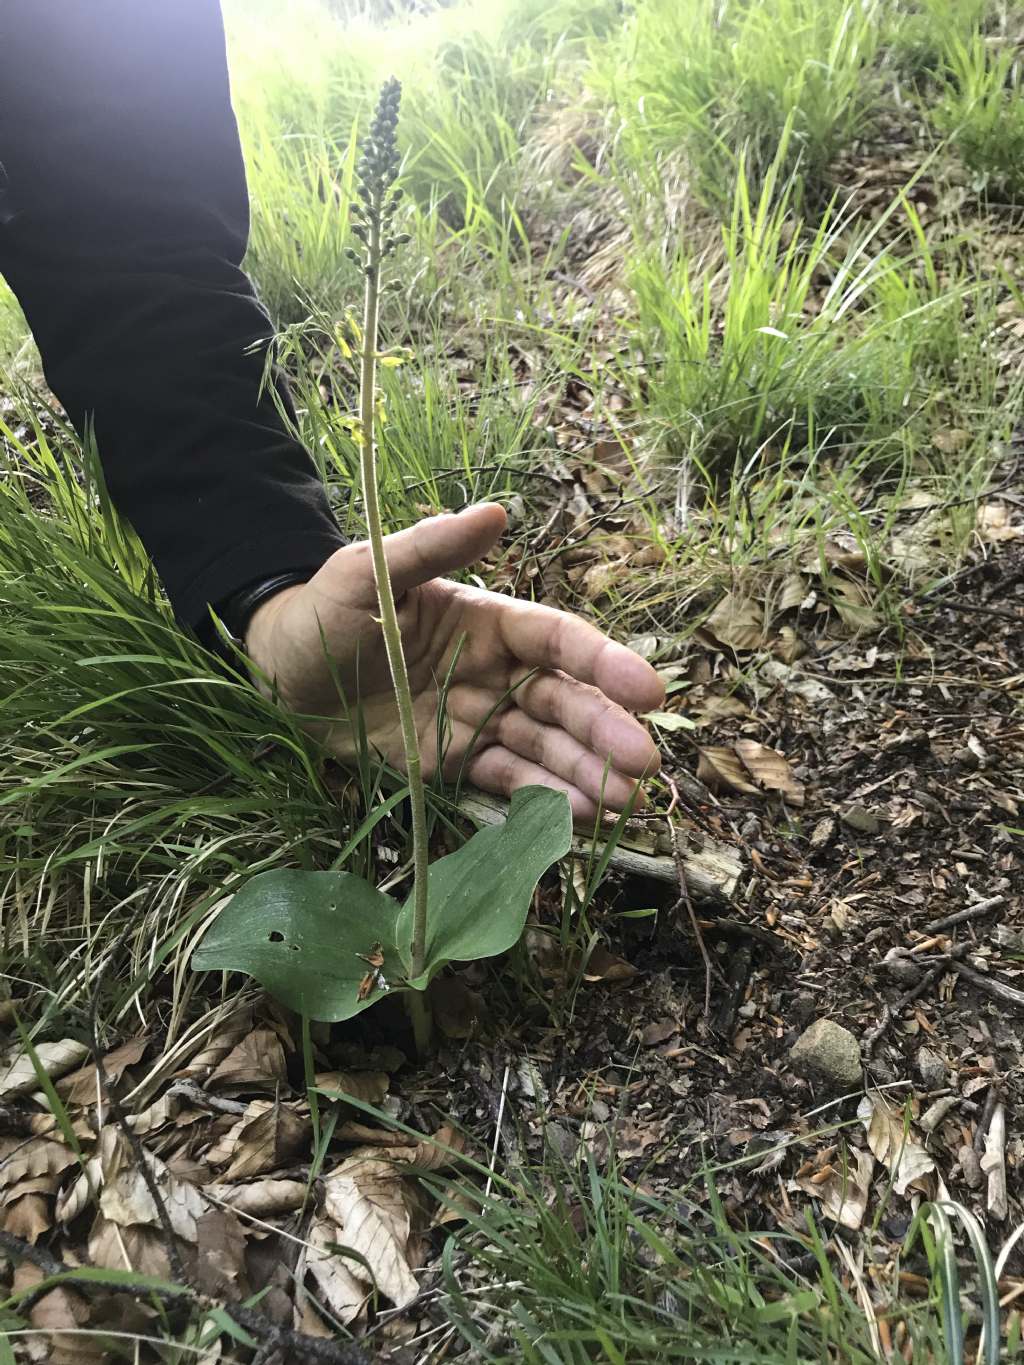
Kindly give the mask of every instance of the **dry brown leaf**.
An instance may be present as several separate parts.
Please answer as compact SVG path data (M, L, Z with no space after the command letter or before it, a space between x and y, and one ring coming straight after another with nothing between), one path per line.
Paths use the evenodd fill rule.
M878 1093L864 1096L858 1108L858 1117L864 1122L867 1132L867 1143L873 1154L891 1173L894 1193L903 1196L911 1185L928 1193L928 1183L920 1183L936 1169L934 1161L908 1129L902 1112L892 1109Z
M244 1092L275 1092L287 1080L285 1057L280 1039L274 1029L260 1028L249 1033L225 1056L207 1080L207 1089L229 1095Z
M216 1183L204 1187L203 1193L212 1202L224 1204L242 1214L264 1219L295 1211L301 1207L306 1197L307 1189L306 1182L288 1179L263 1179L249 1184L235 1185Z
M874 631L879 628L879 621L876 613L871 605L867 591L859 584L844 580L835 583L835 607L841 619L848 629L856 633Z
M172 1276L165 1237L160 1229L147 1224L121 1225L114 1223L98 1213L89 1232L88 1245L89 1258L93 1265L114 1270L130 1269L139 1273L167 1279ZM194 1249L189 1245L179 1245L179 1249L187 1263L193 1256Z
M105 1219L122 1227L141 1224L160 1227L159 1213L126 1138L112 1125L101 1130L98 1147L100 1173L99 1208ZM147 1152L149 1164L163 1199L172 1230L187 1244L194 1245L196 1238L196 1222L209 1207L200 1192L193 1186L174 1177L159 1158Z
M971 441L971 433L965 429L955 428L949 428L936 432L932 438L932 445L944 454L956 454L963 450Z
M751 782L747 772L734 749L720 746L710 746L699 749L697 779L714 791L735 792L750 795L763 795L762 790Z
M375 1157L349 1157L324 1179L324 1211L340 1230L342 1244L358 1253L369 1268L369 1274L363 1264L352 1261L349 1268L355 1278L368 1285L374 1284L397 1308L405 1307L418 1295L418 1284L411 1270L408 1257L411 1225L409 1195L404 1182L392 1163Z
M784 664L792 664L807 653L808 647L806 643L792 626L783 625L771 643L771 652Z
M579 590L588 601L596 601L606 595L615 582L622 577L622 566L617 563L603 561L589 567L582 576L578 586Z
M51 1200L44 1193L27 1193L16 1199L6 1198L3 1207L3 1227L6 1232L33 1245L42 1234L50 1230L53 1220Z
M19 1046L0 1063L0 1096L9 1099L38 1090L38 1079L31 1059ZM38 1044L35 1049L38 1061L44 1073L52 1079L61 1077L78 1066L88 1054L88 1048L84 1044L72 1039L66 1039L61 1041Z
M733 694L728 695L710 694L694 704L687 713L692 722L698 727L712 724L723 719L750 715L750 709L740 698Z
M1006 504L999 501L980 505L977 514L977 527L980 538L984 541L992 543L1024 538L1024 524L1014 524L1011 515L1011 508Z
M758 785L766 790L779 792L795 805L802 805L805 799L804 786L794 776L787 760L777 751L752 740L740 739L735 742L734 747L743 764Z
M236 1045L249 1034L253 1027L253 1013L251 1005L242 1005L225 1014L212 1014L207 1025L207 1035L211 1040L193 1056L190 1062L173 1073L176 1079L205 1080L210 1074L229 1054Z
M391 1079L385 1071L357 1071L339 1070L316 1073L315 1080L317 1087L331 1092L337 1092L337 1097L342 1099L346 1096L371 1104L379 1104L387 1095Z
M483 995L469 987L462 977L453 974L436 976L428 989L430 1006L434 1022L441 1033L448 1038L464 1039L473 1037L477 1032L486 1013Z
M62 1143L48 1138L37 1138L20 1143L13 1153L0 1165L0 1188L4 1199L16 1197L14 1191L27 1182L42 1178L46 1181L56 1181L62 1172L75 1163L76 1159L74 1153ZM26 1187L21 1193L31 1192Z
M67 1105L80 1105L95 1103L100 1092L97 1068L91 1062L87 1065L71 1073L58 1082L55 1088ZM120 1080L125 1070L141 1060L149 1043L148 1037L138 1037L128 1041L103 1056L104 1071L109 1082L114 1085Z
M589 982L609 982L630 979L638 975L638 969L626 960L613 954L601 944L597 944L590 952L582 978Z
M233 1158L224 1176L225 1181L241 1180L272 1171L300 1154L308 1145L311 1133L311 1124L308 1111L303 1112L294 1106L259 1101L260 1110L242 1119L235 1140Z
M799 1176L790 1184L820 1201L827 1217L845 1227L855 1231L861 1227L868 1205L874 1159L871 1152L860 1150L852 1153L853 1164L837 1165L825 1181L814 1182L809 1176Z
M313 1278L325 1306L342 1325L349 1326L360 1317L367 1302L370 1292L366 1285L355 1277L351 1268L354 1263L340 1252L330 1248L346 1245L344 1235L331 1218L320 1216L314 1222L307 1237L310 1245L306 1258L306 1270Z
M245 1273L246 1236L240 1220L233 1212L213 1207L206 1210L197 1220L196 1248L199 1274L198 1281L206 1291L234 1302L247 1297L251 1292Z
M798 608L806 598L810 590L808 582L801 574L794 572L786 575L780 587L776 608L776 614L780 614L786 611Z
M32 1307L29 1317L34 1330L45 1335L38 1344L44 1345L45 1354L34 1356L52 1365L103 1365L107 1350L101 1339L76 1333L74 1329L87 1327L90 1313L89 1303L80 1295L62 1285L49 1292ZM42 1271L27 1262L20 1262L16 1268L13 1287L17 1291L29 1291L44 1278Z
M752 600L730 591L718 603L703 623L703 629L708 632L721 644L734 649L751 650L759 648L765 639L765 617L763 608Z

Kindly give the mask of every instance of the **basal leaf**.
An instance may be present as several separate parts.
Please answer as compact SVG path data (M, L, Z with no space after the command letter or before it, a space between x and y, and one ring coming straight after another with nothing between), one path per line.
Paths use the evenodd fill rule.
M191 958L194 969L240 971L252 976L283 1004L314 1019L331 1021L347 1018L378 1002L386 986L405 975L395 945L395 927L400 908L397 902L353 874L279 869L257 875L247 882L220 914Z
M246 972L285 1005L316 1020L335 1021L350 1017L377 1002L389 987L410 984L421 990L445 962L492 956L507 950L519 939L538 877L570 848L572 824L567 796L539 786L515 792L505 824L480 830L459 851L435 862L429 870L429 910L426 972L414 982L405 982L412 941L412 903L403 906L353 874L280 869L256 875L237 892L207 932L191 961L195 970Z
M570 849L572 833L571 811L566 794L534 785L514 792L505 824L480 829L461 849L431 864L429 872L427 952L425 975L410 983L420 990L448 960L469 960L496 955L509 949L520 938L534 889L541 875ZM409 961L412 932L412 897L400 913L396 937L402 956Z

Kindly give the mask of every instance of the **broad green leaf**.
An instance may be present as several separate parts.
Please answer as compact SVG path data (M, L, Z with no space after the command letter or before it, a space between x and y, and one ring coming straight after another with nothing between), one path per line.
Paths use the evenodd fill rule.
M378 944L384 960L380 971L385 982L394 982L405 974L394 944L399 903L350 873L279 869L256 875L236 894L211 927L191 959L194 970L246 971L286 1006L317 1020L334 1021L350 1017L380 1000L382 990L376 985L360 1000L360 986L373 968L369 960Z
M566 794L538 785L514 792L505 824L481 829L459 850L431 864L428 877L428 919L426 966L423 976L409 983L420 990L448 960L471 960L496 955L512 947L521 935L534 889L541 875L570 849L572 833L571 811ZM412 897L401 910L396 937L403 957L409 961L413 927Z
M404 906L350 873L276 870L255 876L228 902L191 958L194 969L240 971L249 974L285 1005L311 1018L332 1021L348 1018L376 1003L387 986L424 988L432 976L449 960L468 960L499 954L518 941L538 878L570 848L572 822L567 796L542 787L530 787L513 795L506 824L481 830L457 852L434 863L429 870L427 960L425 973L412 983L406 981L412 946L412 902Z

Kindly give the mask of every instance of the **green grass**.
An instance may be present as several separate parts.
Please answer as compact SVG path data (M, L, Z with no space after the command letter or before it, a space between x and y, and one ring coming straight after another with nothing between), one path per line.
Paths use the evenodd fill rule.
M741 154L758 176L772 164L785 129L790 128L789 158L814 186L836 153L864 131L873 106L873 61L878 47L882 4L840 0L775 0L771 5L742 0L717 6L701 0L641 0L617 47L610 47L595 66L600 88L615 97L626 122L643 141L685 144L693 156L702 191L713 200L720 197Z
M512 536L481 579L574 603L621 637L650 633L672 645L693 631L726 585L753 584L766 600L810 556L839 630L857 623L904 628L906 600L954 567L974 533L974 508L1021 408L1021 367L998 329L1014 289L986 247L990 209L1021 196L1024 136L1016 52L1005 7L990 0L845 3L841 0L572 0L465 3L380 24L360 9L344 23L327 3L233 0L228 9L235 93L253 200L249 268L282 336L281 356L294 381L299 421L347 532L361 534L349 320L360 286L345 253L354 143L380 77L393 70L404 82L405 275L384 309L385 343L400 364L383 372L382 494L391 527L480 498L501 498L512 511ZM78 1027L102 963L101 1027L115 1033L140 1016L174 1040L218 1006L186 965L191 942L219 899L251 874L273 866L346 867L372 877L379 840L404 848L398 808L381 811L395 785L368 753L347 788L293 721L176 630L140 547L117 520L79 443L25 384L39 369L16 306L0 293L0 358L5 370L0 489L0 863L5 867L0 968L36 1042ZM870 1360L872 1328L823 1228L768 1238L729 1225L707 1179L669 1197L642 1194L615 1165L557 1167L553 1158L500 1184L448 1253L445 1292L452 1322L480 1359L497 1361ZM632 543L657 549L657 564L616 574L598 601L574 595L546 541L535 563L538 535L575 471L613 481ZM835 158L885 162L887 129L906 115L916 109L916 179L935 188L933 212L922 218L908 180L866 211ZM909 1310L893 1282L891 1308L914 1316L913 1360L957 1360L955 1323L942 1324L942 1229L924 1248L934 1296ZM867 567L857 582L826 565L826 538L852 533ZM534 1008L544 996L527 972L500 987L506 1008ZM906 508L928 495L927 538L908 547ZM562 927L583 942L598 922L582 914Z

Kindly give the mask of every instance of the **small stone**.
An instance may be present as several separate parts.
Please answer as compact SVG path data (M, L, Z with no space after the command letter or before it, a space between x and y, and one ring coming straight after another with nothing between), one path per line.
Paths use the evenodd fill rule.
M809 1026L790 1051L790 1061L794 1071L806 1078L836 1089L855 1089L860 1087L862 1080L860 1047L856 1038L849 1030L829 1019L819 1019Z
M921 980L922 970L916 961L909 957L905 949L898 947L888 950L883 960L883 968L887 975L901 984L908 987L914 986Z
M923 1083L928 1090L937 1090L943 1088L947 1083L947 1069L945 1061L938 1053L927 1047L921 1047L917 1054L917 1069Z
M866 807L862 805L854 805L841 814L842 823L857 833L872 835L877 834L880 826L878 816Z
M568 1131L563 1125L553 1122L544 1124L544 1137L547 1148L558 1153L562 1160L568 1163L575 1158L578 1144L575 1135Z
M965 1182L971 1189L978 1189L982 1185L984 1178L979 1159L973 1148L967 1144L959 1149L958 1157Z

